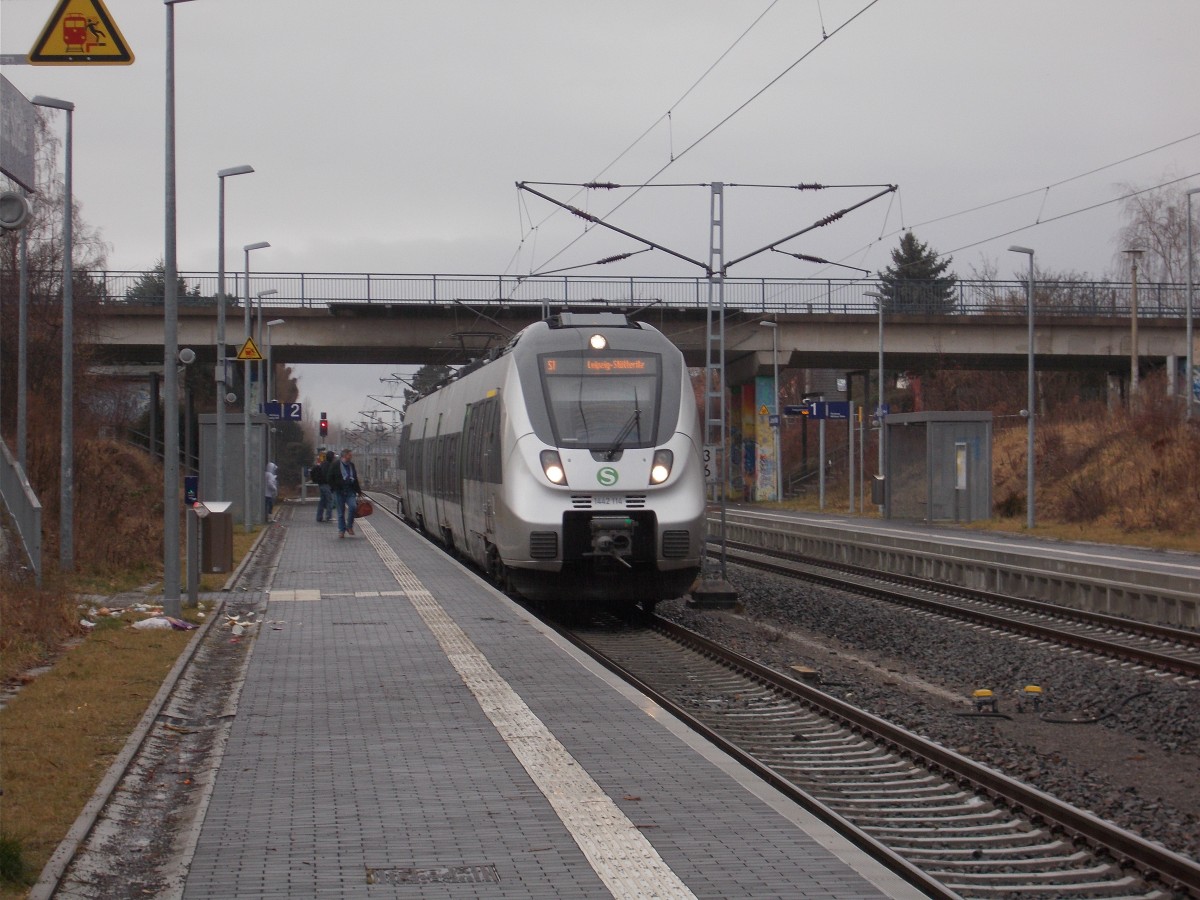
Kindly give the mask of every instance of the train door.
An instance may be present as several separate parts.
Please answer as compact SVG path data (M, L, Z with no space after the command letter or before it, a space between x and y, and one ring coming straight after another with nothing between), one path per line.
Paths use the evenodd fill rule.
M426 467L429 489L426 495L433 507L427 511L431 514L426 526L431 533L443 540L443 526L445 522L445 476L446 468L444 456L444 443L442 431L443 423L443 413L439 412L434 432L428 445L431 451L427 455Z
M428 419L424 418L420 424L420 435L414 442L410 470L405 474L409 488L410 512L412 519L423 527L427 519L429 481L426 469L429 455L428 426Z
M477 404L467 403L458 444L458 459L455 466L455 477L458 500L460 505L458 525L461 529L463 548L472 558L477 558L478 517L476 507L476 501L478 486L475 472L477 456L475 436L476 430Z

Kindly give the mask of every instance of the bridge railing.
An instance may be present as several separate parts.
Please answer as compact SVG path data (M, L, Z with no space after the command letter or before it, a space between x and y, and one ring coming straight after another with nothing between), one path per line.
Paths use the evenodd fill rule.
M513 306L530 305L558 308L576 306L703 308L708 304L710 282L704 277L627 277L317 273L264 272L251 274L248 289L242 273L227 274L225 292L231 307L240 308L247 300L266 309L331 308L344 304ZM883 291L878 280L836 279L729 278L724 281L725 306L757 314L876 314L877 306L871 294ZM915 281L904 283L902 296L884 306L887 313L982 315L1025 313L1026 282L963 280L954 281L948 288ZM1035 281L1035 313L1069 316L1129 317L1132 307L1132 284L1106 281L1079 282ZM146 291L147 273L127 271L76 272L76 296L108 304L163 302L154 290ZM1187 306L1187 284L1172 283L1138 284L1138 317L1183 317ZM216 300L216 273L180 273L180 306L212 305Z

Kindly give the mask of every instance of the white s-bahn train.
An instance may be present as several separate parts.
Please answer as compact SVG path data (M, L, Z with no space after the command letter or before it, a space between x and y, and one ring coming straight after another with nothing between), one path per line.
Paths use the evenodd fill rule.
M461 370L451 381L407 406L399 449L401 513L410 523L475 563L510 590L537 601L575 605L638 603L650 610L656 601L686 594L699 573L705 538L705 489L697 408L682 355L657 329L614 314L561 313L521 330L501 352L479 367Z

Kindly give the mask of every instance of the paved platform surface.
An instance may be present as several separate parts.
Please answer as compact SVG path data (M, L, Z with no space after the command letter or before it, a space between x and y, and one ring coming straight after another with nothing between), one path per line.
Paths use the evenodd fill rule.
M655 705L616 680L476 576L451 565L439 550L382 512L356 523L357 536L338 539L335 525L315 523L310 507L294 507L282 516L285 538L207 809L198 829L182 897L189 898L322 897L585 898L606 897L820 898L915 897L918 893L707 745Z

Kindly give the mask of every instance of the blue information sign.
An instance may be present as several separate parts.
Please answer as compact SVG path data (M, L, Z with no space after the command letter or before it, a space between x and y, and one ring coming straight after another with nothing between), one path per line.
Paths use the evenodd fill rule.
M277 401L271 401L261 404L261 412L266 415L269 419L276 420L302 421L302 403L281 403Z
M828 401L828 402L816 404L824 407L824 415L817 416L818 418L839 419L848 419L850 414L849 405L849 401Z

